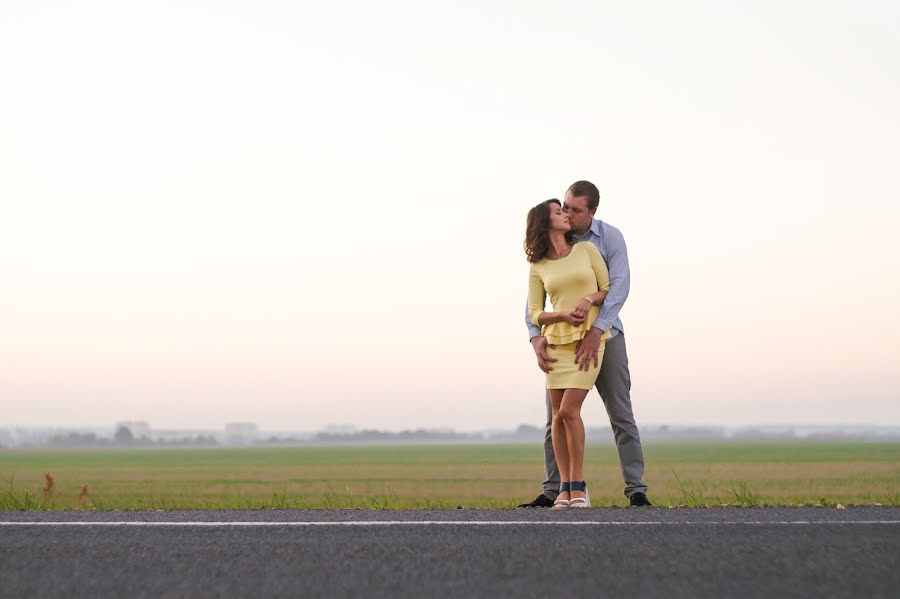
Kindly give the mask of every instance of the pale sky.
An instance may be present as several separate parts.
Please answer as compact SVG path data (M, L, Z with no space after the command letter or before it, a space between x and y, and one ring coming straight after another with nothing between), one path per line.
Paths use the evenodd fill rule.
M394 430L417 427L504 428L544 422L543 384L523 323L528 268L522 248L526 210L582 178L601 189L599 217L622 230L629 248L633 288L623 311L638 424L900 424L900 4L893 2L329 2L115 2L3 2L0 17L0 426L111 426L116 420L145 419L154 427L219 427L229 421L252 421L269 430L317 430L332 422ZM588 427L608 422L594 390L583 409Z

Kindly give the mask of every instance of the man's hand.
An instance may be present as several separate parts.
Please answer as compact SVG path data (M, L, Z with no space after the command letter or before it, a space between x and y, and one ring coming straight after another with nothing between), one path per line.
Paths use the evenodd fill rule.
M536 336L531 339L532 345L538 360L538 364L541 370L546 373L552 371L552 367L550 366L550 362L555 362L557 359L550 357L547 352L548 344L547 338L542 336Z
M598 354L603 332L593 326L579 343L576 349L575 361L578 365L580 371L589 371L593 364L594 368L598 367Z

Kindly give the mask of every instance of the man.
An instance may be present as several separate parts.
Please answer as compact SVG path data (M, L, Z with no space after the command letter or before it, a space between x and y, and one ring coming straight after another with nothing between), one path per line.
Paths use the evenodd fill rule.
M642 481L644 468L642 448L630 401L630 377L623 328L618 315L629 293L630 273L625 242L620 230L594 218L599 202L599 192L596 186L587 181L578 181L570 186L566 193L564 207L577 241L590 241L597 246L608 267L611 286L595 322L578 347L575 359L582 371L597 363L601 336L608 330L612 336L607 340L596 387L607 410L614 435L625 485L625 494L632 506L651 506L646 494L647 488ZM518 507L551 507L558 493L560 479L551 441L551 409L548 393L547 398L547 421L544 446L545 454L545 479L542 493L533 501ZM547 339L540 335L540 329L531 323L526 310L526 322L539 367L545 372L552 370L553 359L547 354Z

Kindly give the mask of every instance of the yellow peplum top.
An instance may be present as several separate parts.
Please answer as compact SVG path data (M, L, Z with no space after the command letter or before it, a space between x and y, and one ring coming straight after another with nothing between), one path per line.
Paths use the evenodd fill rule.
M610 286L608 269L597 247L592 242L581 242L575 244L567 256L553 260L545 258L531 265L529 279L528 309L531 321L538 326L538 317L545 309L545 296L549 296L554 312L562 312L574 309L586 295L595 293L599 290L609 290ZM584 322L580 325L573 325L564 321L542 326L541 334L547 338L550 344L564 344L580 341L591 327L599 313L599 306L593 306ZM610 335L608 330L603 337Z

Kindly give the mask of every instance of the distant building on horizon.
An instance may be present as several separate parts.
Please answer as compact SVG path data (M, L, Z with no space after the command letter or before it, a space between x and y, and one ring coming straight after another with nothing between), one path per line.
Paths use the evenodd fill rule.
M149 425L146 421L121 421L116 423L116 430L123 428L127 428L135 439L139 439L143 437L150 438L151 436L151 429Z
M225 443L228 445L249 445L256 441L258 433L258 428L255 423L247 422L238 422L236 423L227 423L225 426Z

